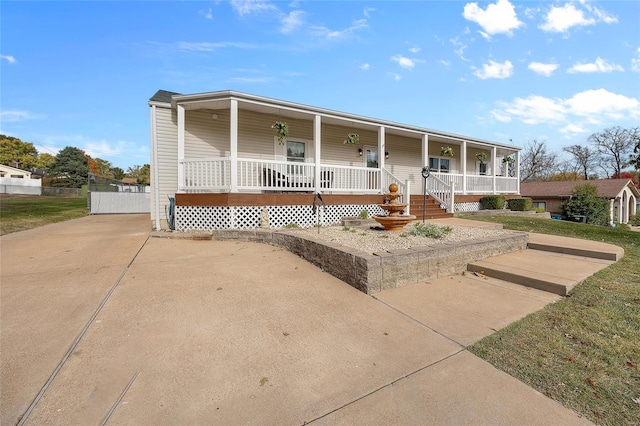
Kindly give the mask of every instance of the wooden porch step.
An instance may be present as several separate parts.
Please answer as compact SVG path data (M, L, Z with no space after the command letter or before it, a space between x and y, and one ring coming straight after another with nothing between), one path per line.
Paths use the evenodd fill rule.
M424 210L426 219L432 219L449 218L455 216L451 213L447 213L446 209L441 208L439 202L433 198L429 196L426 200L426 205L422 203L424 198L415 196L410 199L410 210L411 214L416 216L416 217L421 220Z

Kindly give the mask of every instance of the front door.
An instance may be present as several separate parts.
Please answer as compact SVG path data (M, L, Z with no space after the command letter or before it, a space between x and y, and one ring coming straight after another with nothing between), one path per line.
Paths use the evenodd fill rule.
M364 155L364 165L368 168L373 168L377 169L379 167L378 156L378 151L377 147L365 146L363 147ZM374 189L378 188L378 176L376 172L372 171L367 171L365 183L368 189Z
M365 146L364 149L365 156L364 157L364 164L366 167L373 168L377 168L379 167L378 160L378 150L377 148Z

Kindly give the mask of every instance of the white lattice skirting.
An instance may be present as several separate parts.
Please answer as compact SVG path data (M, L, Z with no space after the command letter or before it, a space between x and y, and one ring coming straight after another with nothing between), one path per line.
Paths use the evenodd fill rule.
M310 227L319 222L323 225L331 225L340 223L343 217L358 217L364 209L368 210L369 216L383 214L382 208L375 204L367 205L329 205L325 207L318 207L318 216L310 205L283 206L176 206L176 230L181 231L222 229L251 229L260 227L263 208L268 211L269 228L280 228L291 224L295 224L301 227Z
M456 212L465 212L476 211L480 210L480 203L478 202L462 202L460 203L454 203L454 207Z

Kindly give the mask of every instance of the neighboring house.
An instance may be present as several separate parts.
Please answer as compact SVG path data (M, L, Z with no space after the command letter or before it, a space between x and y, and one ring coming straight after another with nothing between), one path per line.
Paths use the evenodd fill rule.
M321 194L328 208L320 210L322 223L338 223L343 216L357 216L364 208L374 215L381 211L377 205L391 183L398 184L406 202L412 197L411 212L419 216L422 207L423 180L421 172L424 165L432 172L427 181L427 192L450 214L457 210L478 210L481 195L496 193L517 195L519 191L519 147L429 129L232 91L225 91L185 95L160 90L150 99L152 216L155 228L166 227L171 198L175 198L176 229L253 228L263 226L279 227L292 223L307 227L317 222L317 211L311 208L315 194ZM275 122L287 122L289 133L281 145L273 127ZM359 144L345 143L351 134L358 134ZM429 217L440 213L428 211Z
M8 178L23 179L31 179L32 175L32 172L14 167L0 164L0 177L4 178L4 177Z
M24 170L10 166L0 164L0 193L30 195L41 195L41 180L30 171Z
M521 183L520 189L522 196L532 198L534 207L540 207L553 214L562 215L562 204L572 197L575 186L589 184L597 187L599 196L608 199L610 207L609 218L610 223L626 223L637 213L640 194L630 179L601 179L597 180L577 181L561 181Z

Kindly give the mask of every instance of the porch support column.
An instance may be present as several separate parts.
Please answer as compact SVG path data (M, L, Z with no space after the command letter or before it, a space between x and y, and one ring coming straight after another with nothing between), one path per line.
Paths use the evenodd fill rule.
M618 199L618 223L623 223L624 218L623 209L623 199L624 197L623 196Z
M316 193L319 193L321 189L321 128L321 116L315 114L313 124L313 132L314 154L314 159L315 163L314 174L315 189Z
M177 187L179 192L183 192L185 185L184 172L185 146L185 110L183 105L177 105L177 112L178 130L177 139L178 147L177 145L178 169L178 174L177 172L178 179L178 183Z
M610 199L609 204L609 225L612 226L614 222L614 207L615 199Z
M516 150L515 154L515 158L513 167L515 167L516 187L516 192L519 196L520 194L520 152Z
M491 160L492 182L493 194L497 194L497 177L496 179L497 171L496 167L497 161L497 157L496 159L497 153L497 147L493 145L491 153Z
M383 182L385 182L384 176L385 158L386 145L385 142L385 126L380 126L378 130L378 166L380 170L379 181L379 187L382 192L380 193L385 193L386 189L387 188L383 188Z
M230 193L238 193L238 172L237 174L238 166L238 101L235 99L231 99L230 102Z
M463 141L461 145L461 157L462 179L462 192L463 194L467 194L467 179L466 181L467 173L467 142Z

